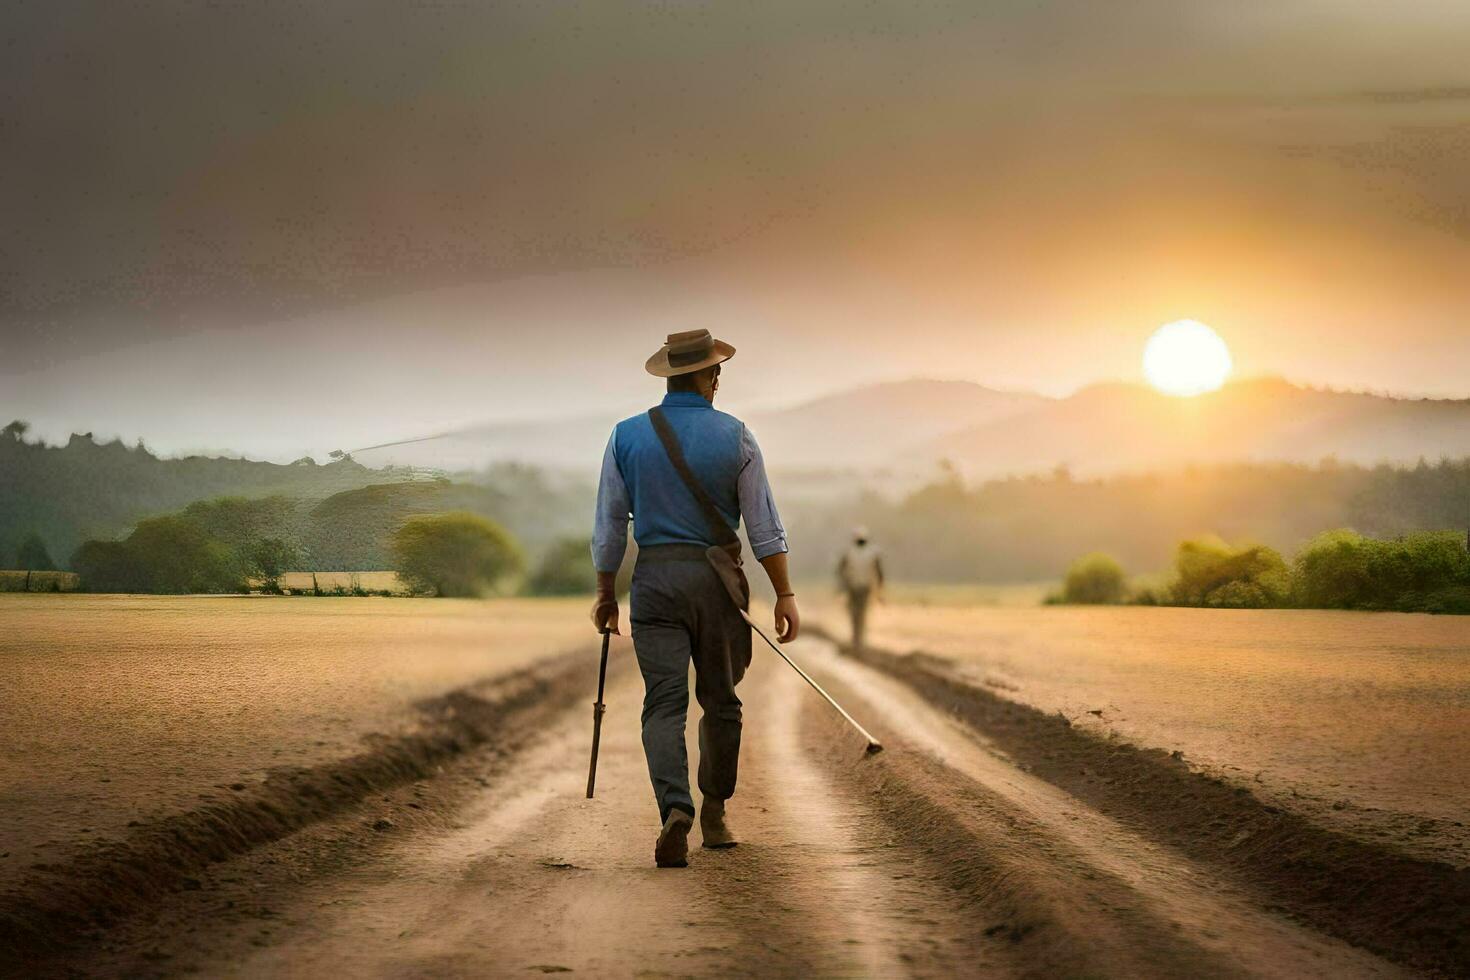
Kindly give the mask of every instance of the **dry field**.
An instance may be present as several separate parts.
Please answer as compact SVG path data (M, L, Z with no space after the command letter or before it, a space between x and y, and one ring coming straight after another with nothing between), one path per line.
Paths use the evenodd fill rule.
M388 592L398 595L408 594L410 590L394 571L359 571L355 572L288 572L281 575L280 584L283 589L295 593L303 593L318 590L325 594L350 593L358 589L374 592Z
M110 929L94 930L37 964L47 976L498 976L573 972L596 976L815 976L1396 977L1405 965L1452 976L1470 964L1454 939L1466 923L1465 887L1452 871L1368 853L1366 862L1340 860L1333 842L1282 861L1256 849L1243 865L1233 844L1201 848L1179 843L1178 818L1271 826L1267 846L1314 841L1217 786L1215 813L1188 813L1157 779L1142 796L1073 795L1054 783L1038 756L1081 736L1038 715L1011 733L1011 747L1033 747L1023 761L905 683L812 638L788 649L881 737L887 750L875 756L779 659L760 651L740 691L746 705L740 786L729 808L740 847L702 851L696 828L686 870L657 870L650 855L658 822L638 733L642 683L618 640L595 799L584 798L591 660L575 659L569 683L539 689L558 703L410 779L379 785L350 805L231 853L228 860L182 848L180 865L156 865L157 889ZM319 780L281 785L261 800L283 805L330 786ZM85 915L95 908L95 876L65 893ZM1120 778L1156 765L1120 749L1111 764ZM344 708L376 699L345 699L319 688ZM696 729L690 726L688 755L698 754Z
M0 592L75 592L79 586L79 576L73 572L48 571L0 570Z
M1 714L14 732L0 769L7 838L0 861L0 968L45 975L436 976L575 971L596 975L919 976L1400 976L1400 966L1456 976L1469 970L1470 889L1452 814L1463 810L1466 652L1452 621L1424 618L900 605L880 610L877 639L892 646L925 644L941 659L840 653L815 635L789 648L887 747L869 756L855 734L778 659L761 649L741 689L746 722L739 791L730 806L740 848L691 853L687 871L655 870L649 855L658 821L637 732L642 687L625 638L615 642L596 800L583 798L595 648L581 599L472 601L366 598L11 596L0 597ZM1244 785L1211 780L1169 757L1170 747ZM1305 811L1361 836L1337 834L1300 816ZM813 599L814 618L831 621L838 611Z
M897 602L873 608L869 644L896 652L924 651L948 660L956 677L991 692L1066 717L1081 728L1146 747L1180 752L1191 766L1249 786L1251 792L1331 826L1435 860L1470 866L1470 690L1470 630L1462 617L1314 611L1054 607L1007 608ZM812 613L839 638L847 635L844 613L833 599L818 604Z
M193 597L0 595L0 717L5 720L5 752L0 754L0 812L5 813L5 857L0 860L0 887L33 865L65 860L81 842L116 836L131 823L164 817L256 785L275 767L310 766L363 751L365 740L411 730L418 722L415 704L485 678L502 674L591 642L582 600L454 600L362 598Z

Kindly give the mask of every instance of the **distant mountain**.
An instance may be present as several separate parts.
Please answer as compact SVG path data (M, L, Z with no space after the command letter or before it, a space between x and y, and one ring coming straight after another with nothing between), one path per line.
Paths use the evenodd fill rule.
M906 457L916 466L947 458L968 475L982 477L1046 470L1064 464L1083 474L1174 468L1182 465L1246 461L1317 461L1330 456L1345 462L1368 464L1470 456L1470 400L1407 399L1305 388L1275 378L1232 383L1213 393L1181 400L1139 385L1109 384L1089 387L1068 398L1040 404L1029 411L930 440Z
M354 451L353 456L376 465L387 463L435 468L451 471L469 471L500 463L518 463L536 466L594 472L600 463L611 427L620 419L610 415L554 420L505 423L487 423L432 437Z
M769 466L776 469L872 468L889 464L911 448L981 424L1003 419L1048 403L1048 399L1035 394L999 391L965 381L909 380L860 387L777 410L754 412L743 416L759 440ZM362 460L472 470L500 460L590 470L597 466L610 431L619 418L608 416L538 422L492 423L455 432L434 439L355 453Z
M1001 391L964 381L915 380L862 386L782 410L752 414L745 420L758 438L769 466L777 468L844 467L870 467L891 465L913 448L984 424L995 423L1050 403L1050 399L1035 394Z

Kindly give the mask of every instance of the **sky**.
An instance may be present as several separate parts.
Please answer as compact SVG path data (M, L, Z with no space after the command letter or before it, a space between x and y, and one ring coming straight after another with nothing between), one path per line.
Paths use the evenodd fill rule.
M922 3L471 2L147 3L6 3L0 36L0 416L26 418L48 439L88 430L172 452L231 450L274 459L374 443L487 420L625 412L657 396L641 365L668 331L706 326L740 348L721 389L734 408L778 406L869 381L936 376L1062 395L1097 381L1139 379L1142 344L1160 324L1189 317L1212 325L1230 346L1238 375L1277 374L1305 383L1433 396L1470 397L1470 5L1442 0L1400 4L1347 0Z

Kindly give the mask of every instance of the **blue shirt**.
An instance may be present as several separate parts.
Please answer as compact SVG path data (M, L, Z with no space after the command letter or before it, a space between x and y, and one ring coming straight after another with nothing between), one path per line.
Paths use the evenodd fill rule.
M592 550L596 570L615 573L625 556L628 519L633 521L635 539L640 548L665 544L713 545L702 510L668 458L646 412L620 422L613 431L604 454L596 506ZM757 559L788 551L785 532L774 504L760 450L746 426L732 415L718 411L697 392L671 392L661 404L690 467L733 531L744 517L749 542Z

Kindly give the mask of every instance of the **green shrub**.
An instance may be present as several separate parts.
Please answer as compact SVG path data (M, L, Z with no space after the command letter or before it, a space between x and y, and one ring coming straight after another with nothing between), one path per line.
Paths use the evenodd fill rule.
M1415 611L1451 614L1470 614L1470 584L1440 589L1422 595L1420 604Z
M1281 555L1273 549L1258 545L1234 548L1217 538L1208 537L1181 542L1177 552L1175 565L1176 577L1168 592L1168 602L1174 605L1231 608L1264 608L1285 605L1291 593L1291 574Z
M1344 528L1316 536L1298 555L1295 562L1294 599L1300 605L1316 608L1401 610L1406 611L1456 611L1470 600L1470 557L1458 532L1419 532L1388 541L1369 538Z
M1127 595L1127 580L1124 571L1115 559L1103 553L1092 553L1077 559L1069 569L1064 580L1060 601L1069 604L1117 604L1123 602Z
M262 591L280 594L280 578L282 574L301 563L303 557L301 549L279 538L264 538L249 544L245 552L245 557L251 576L260 579Z
M95 540L88 540L81 545L71 559L72 566L79 575L82 589L92 592L133 593L146 591L145 576L124 542Z
M507 579L521 572L525 563L519 546L503 527L467 511L411 517L393 535L392 546L396 571L413 586L438 596L476 596L503 586Z
M123 542L86 541L73 556L73 565L80 574L83 588L96 592L195 593L239 592L245 590L246 568L232 549L207 534L195 521L174 514L142 521Z
M291 526L295 504L282 497L255 499L227 497L191 503L183 512L140 520L126 539L119 542L88 540L74 554L72 564L81 577L82 587L92 592L217 593L248 591L250 578L262 579L264 590L278 592L281 573L304 562L304 552L295 542Z
M1406 611L1420 611L1427 608L1433 596L1450 597L1457 586L1470 586L1470 553L1466 552L1461 534L1450 532L1417 532L1392 540L1379 541L1372 551L1371 573L1378 592L1374 599L1385 608L1397 608Z
M528 584L528 592L537 595L576 595L593 593L596 585L596 574L591 557L589 540L585 538L565 538L553 544L546 552Z
M245 591L246 568L232 549L206 532L197 522L183 516L169 515L140 521L126 541L128 551L142 571L148 592L168 594L230 592Z
M1214 608L1255 609L1279 607L1282 603L1283 597L1282 592L1267 587L1258 582L1236 580L1228 582L1211 591L1203 604Z
M1334 530L1317 535L1295 558L1294 594L1297 604L1310 608L1345 609L1366 607L1375 591L1371 579L1371 557L1372 541L1350 530Z

